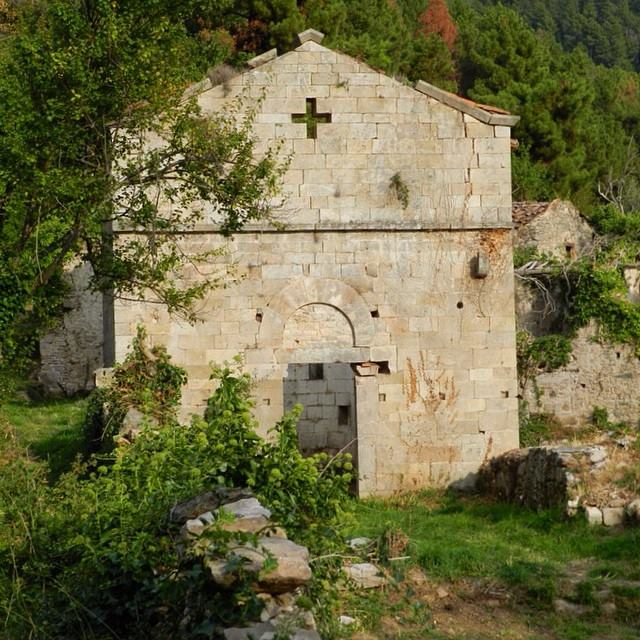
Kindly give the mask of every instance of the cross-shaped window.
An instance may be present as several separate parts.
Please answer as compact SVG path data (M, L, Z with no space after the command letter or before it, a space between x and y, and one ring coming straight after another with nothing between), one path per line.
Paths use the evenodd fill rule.
M292 123L304 123L307 127L307 138L317 138L317 123L331 123L331 113L318 113L317 111L316 98L306 98L306 112L302 114L292 114Z

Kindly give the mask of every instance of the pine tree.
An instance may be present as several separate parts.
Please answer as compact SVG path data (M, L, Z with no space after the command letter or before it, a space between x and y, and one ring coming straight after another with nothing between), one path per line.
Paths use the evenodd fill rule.
M449 50L453 52L458 33L457 28L448 10L445 0L430 0L428 7L421 15L419 19L421 26L421 31L424 35L437 34L443 41Z

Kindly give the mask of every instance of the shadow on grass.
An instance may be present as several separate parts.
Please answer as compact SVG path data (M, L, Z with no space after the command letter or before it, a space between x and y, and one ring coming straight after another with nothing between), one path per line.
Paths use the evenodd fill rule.
M77 457L85 453L84 441L79 435L77 429L66 429L58 432L33 444L29 447L29 451L43 461L47 461L49 468L49 476L52 481L58 480L59 476L70 469Z
M84 439L82 425L86 408L86 399L81 398L40 400L35 402L19 399L15 399L2 405L2 413L15 432L18 442L34 456L48 463L50 480L54 481L63 473L70 469L77 455L84 453Z

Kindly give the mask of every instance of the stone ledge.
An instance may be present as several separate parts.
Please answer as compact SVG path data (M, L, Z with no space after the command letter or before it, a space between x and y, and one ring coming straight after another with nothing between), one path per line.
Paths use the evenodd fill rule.
M273 48L247 61L247 65L251 68L256 68L264 64L273 60L277 57L277 49Z
M420 80L415 83L414 88L418 91L464 113L472 116L485 124L513 127L519 122L520 117L508 114L503 114L493 113L484 109L468 100L456 95L438 88L424 81Z
M233 236L249 233L265 233L282 234L304 232L350 232L385 231L412 232L416 231L429 232L441 232L480 231L497 229L512 230L512 223L502 223L482 225L472 224L459 226L442 224L407 222L393 220L388 223L380 222L373 223L361 222L330 224L332 223L319 224L315 223L287 225L283 228L277 228L271 225L259 224L246 225L240 230L233 232ZM178 236L209 234L222 234L220 225L212 224L204 224L172 234ZM142 229L116 229L113 234L120 235L149 235L149 231Z
M324 33L314 29L310 28L298 34L298 39L301 45L306 42L311 41L320 44L324 38Z

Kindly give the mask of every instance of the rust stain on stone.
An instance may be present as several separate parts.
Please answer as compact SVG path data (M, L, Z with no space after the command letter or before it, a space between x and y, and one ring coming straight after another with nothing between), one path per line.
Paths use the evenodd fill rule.
M425 352L420 350L417 369L410 358L406 359L405 375L403 383L403 390L407 409L419 401L423 404L426 415L431 416L445 408L452 408L455 404L459 395L453 376L447 376L444 370L434 374L433 369L429 369ZM438 367L437 362L433 366Z
M406 408L409 408L409 405L415 403L418 395L418 385L416 371L410 358L406 358L405 376L403 382L403 391L406 401Z

